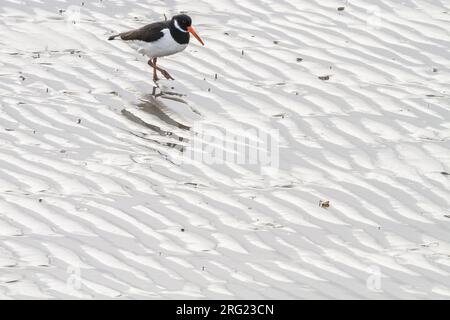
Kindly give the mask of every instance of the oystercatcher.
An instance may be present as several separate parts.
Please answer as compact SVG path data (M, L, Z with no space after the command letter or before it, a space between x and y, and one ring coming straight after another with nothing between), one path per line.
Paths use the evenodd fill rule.
M205 44L197 34L192 26L192 19L185 14L175 15L171 20L152 23L140 28L111 36L108 40L113 40L118 37L122 40L127 41L134 49L150 58L148 63L153 69L153 79L155 82L159 80L157 76L157 69L161 72L166 79L174 80L172 76L165 70L157 66L157 58L171 55L183 51L188 45L191 33L203 46Z

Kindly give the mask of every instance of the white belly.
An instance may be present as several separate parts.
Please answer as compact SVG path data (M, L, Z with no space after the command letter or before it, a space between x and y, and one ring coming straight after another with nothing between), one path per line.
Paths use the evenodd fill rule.
M187 48L187 44L180 44L173 39L170 33L169 29L163 29L164 36L156 41L150 43L138 40L128 41L131 47L138 51L140 53L152 58L162 57L174 54L182 51Z

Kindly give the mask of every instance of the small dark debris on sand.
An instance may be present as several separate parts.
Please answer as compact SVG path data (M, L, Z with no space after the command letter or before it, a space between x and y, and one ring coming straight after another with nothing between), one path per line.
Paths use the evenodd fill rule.
M188 182L184 183L186 185L190 185L196 187L198 187L198 184L193 182Z
M297 58L296 61L298 62L302 62L303 60L303 58Z
M325 208L326 209L330 207L330 201L327 200L325 201L320 200L319 202L319 206L322 208Z
M331 76L330 75L327 75L323 76L319 76L318 78L321 80L325 81L329 80Z
M444 171L440 173L445 176L450 176L450 173L446 172L445 173Z
M337 10L340 11L344 11L345 9L345 7L338 7Z

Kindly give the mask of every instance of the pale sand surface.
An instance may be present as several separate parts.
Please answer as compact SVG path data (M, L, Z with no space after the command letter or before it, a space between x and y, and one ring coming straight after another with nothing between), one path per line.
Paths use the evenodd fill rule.
M77 14L81 1L0 1L0 299L20 298L243 299L450 298L450 101L450 1L318 0L87 1ZM183 94L183 102L158 98L165 106L157 108L148 96L152 91L152 75L145 59L120 41L106 41L109 34L134 28L186 10L207 46L201 47L194 38L186 51L159 61L177 80L160 82L168 90ZM192 128L199 127L237 133L250 129L279 132L279 170L231 162L213 164L193 159L184 162L182 155L192 150ZM330 200L330 208L319 207L319 200ZM214 144L225 145L219 133Z

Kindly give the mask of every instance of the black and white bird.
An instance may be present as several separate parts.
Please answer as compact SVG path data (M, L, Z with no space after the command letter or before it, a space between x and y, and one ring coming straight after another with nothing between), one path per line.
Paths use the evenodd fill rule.
M168 56L183 51L188 45L191 33L203 46L203 41L197 34L192 26L192 19L184 14L174 16L171 20L152 23L140 28L111 36L108 40L112 40L119 38L129 43L131 47L135 49L140 53L150 58L148 63L153 69L153 79L155 82L159 80L157 76L157 70L161 72L166 79L173 80L173 77L165 70L157 66L157 58Z

